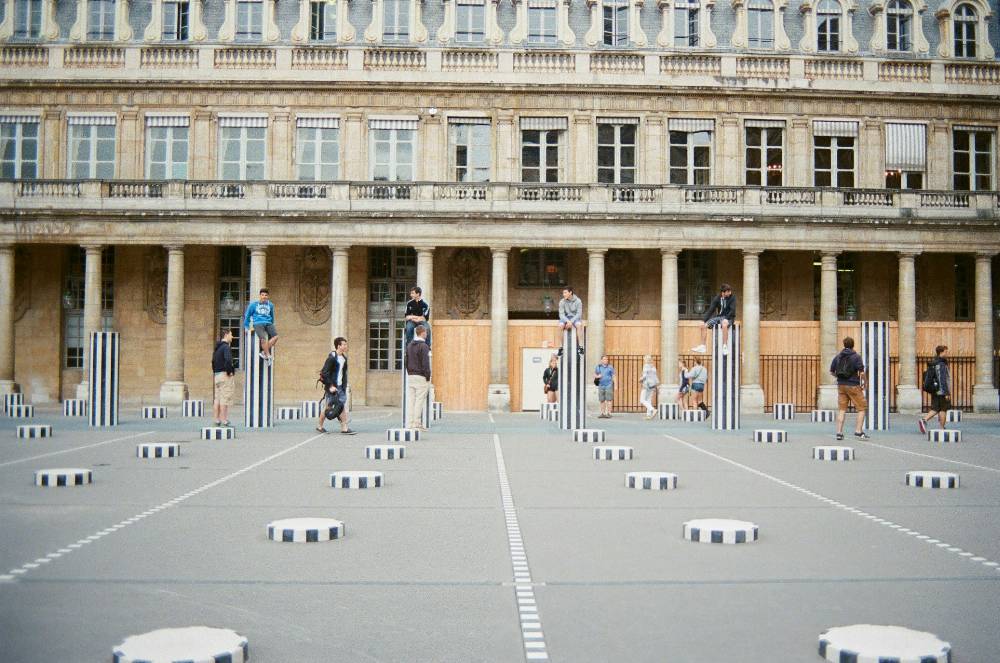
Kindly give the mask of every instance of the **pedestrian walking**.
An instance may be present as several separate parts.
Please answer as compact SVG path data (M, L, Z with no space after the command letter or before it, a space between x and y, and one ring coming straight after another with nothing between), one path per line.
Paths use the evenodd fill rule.
M556 403L558 399L558 357L553 354L550 359L548 366L543 373L542 379L543 383L543 391L546 396L547 403Z
M720 292L712 300L705 314L701 328L701 343L693 348L691 352L700 353L705 353L708 330L721 325L723 332L722 354L728 354L728 348L729 330L735 321L736 313L736 298L729 284L723 283L720 287Z
M641 387L641 392L639 402L646 410L646 419L652 419L656 413L656 410L652 404L653 395L657 386L659 385L659 380L656 368L651 355L646 354L643 359L644 362L642 375L639 380Z
M927 430L926 423L937 416L942 430L946 428L946 420L947 412L951 407L950 397L952 389L949 365L946 356L948 347L944 345L938 345L935 350L936 356L924 373L923 390L931 394L931 403L929 412L925 415L918 418L918 426L921 433L926 434Z
M681 409L688 409L690 405L690 384L687 367L682 360L678 360L678 367L679 372L678 377L678 391L675 397L675 401Z
M318 433L326 433L325 422L328 409L332 408L341 425L341 434L352 435L357 434L349 427L349 412L347 406L348 384L348 373L347 358L348 340L343 337L337 337L334 342L334 349L327 358L320 372L320 380L324 389L323 406L320 413L316 428Z
M707 369L702 363L701 359L696 357L694 360L694 364L687 374L694 402L694 407L707 412L707 407L704 401L704 394L708 378L708 373Z
M259 355L270 363L273 359L271 352L278 339L278 334L274 324L275 318L274 304L270 300L268 288L261 288L259 292L259 300L248 305L244 317L244 327L259 338L261 349Z
M414 339L406 346L405 361L405 369L407 373L407 410L409 421L406 427L427 431L422 422L431 376L430 352L426 342L427 327L419 323L414 330Z
M614 396L614 392L617 387L617 378L615 369L610 363L609 355L602 355L600 362L595 368L594 378L595 384L598 388L598 398L600 405L600 413L598 418L611 418L611 410Z
M405 345L407 345L413 340L415 327L421 323L427 328L426 342L429 350L431 346L431 330L429 321L430 315L430 307L427 301L422 298L422 290L419 286L415 286L409 291L410 299L406 305L404 317L405 321L404 330Z
M567 286L562 289L562 297L559 302L559 324L562 330L566 330L575 329L578 347L578 353L582 356L584 353L583 341L581 335L583 308L583 304L581 299L575 295L574 288ZM563 349L561 346L558 352L558 356L562 356Z
M843 429L847 410L849 405L853 405L857 411L854 437L859 440L866 440L870 439L863 429L867 404L864 393L865 379L865 366L859 354L854 351L854 339L846 336L843 340L843 348L833 359L830 366L830 373L835 376L838 388L838 410L836 426L836 440L844 440Z
M212 359L212 367L214 379L213 419L216 426L231 426L228 416L229 408L232 404L234 391L234 369L231 345L233 338L232 329L223 329L220 335L220 339L215 346Z

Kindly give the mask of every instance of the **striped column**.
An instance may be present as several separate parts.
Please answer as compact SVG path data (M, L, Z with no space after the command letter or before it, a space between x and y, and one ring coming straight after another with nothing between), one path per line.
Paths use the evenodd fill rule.
M97 331L91 334L89 348L89 377L88 381L89 425L95 427L117 426L118 422L119 398L120 334L116 332Z
M723 354L722 349L723 339L721 325L713 329L712 402L711 412L712 428L716 430L735 430L740 428L740 327L735 324L730 327L729 333L728 354Z
M588 376L586 370L586 358L579 354L576 329L563 330L562 349L562 354L559 360L559 394L560 402L558 407L560 428L564 430L569 430L586 428L586 388Z
M271 363L260 357L260 342L255 333L244 330L244 345L245 351L243 359L245 370L244 403L244 419L246 428L265 428L273 426L273 367ZM275 348L271 348L271 357L275 357Z
M889 342L889 322L879 321L862 321L861 326L861 355L865 368L866 380L865 395L868 405L865 425L867 430L889 430L889 406L890 386L889 357L890 353Z

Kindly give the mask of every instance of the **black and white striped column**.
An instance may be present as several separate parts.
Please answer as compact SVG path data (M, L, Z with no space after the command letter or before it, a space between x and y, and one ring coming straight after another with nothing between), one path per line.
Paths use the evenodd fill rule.
M586 358L578 352L578 343L576 329L563 330L562 353L559 359L559 427L564 430L586 429L586 388L588 376L586 369Z
M89 425L96 427L117 426L119 411L119 383L120 333L100 331L91 333L90 342L89 402Z
M183 401L182 402L182 417L204 417L204 401L199 399L188 399Z
M723 335L721 326L716 326L713 331L712 399L711 420L712 428L716 430L735 430L740 428L740 345L739 326L734 324L730 328L729 333L728 352L724 354L722 350Z
M867 430L889 430L890 373L889 368L889 323L882 321L862 321L861 326L861 356L865 366L866 382L865 395L868 406L865 425Z
M3 409L4 413L8 413L11 411L11 407L15 405L24 405L24 394L19 392L17 393L4 394L3 399Z
M260 351L260 342L255 333L244 331L244 345L245 353L243 359L245 370L244 403L244 423L247 428L265 428L273 426L273 365L259 355ZM270 355L274 358L274 347Z
M67 399L63 401L63 415L69 417L80 417L87 416L87 401L84 399Z
M406 343L404 334L401 340L402 348L402 355L401 383L402 387L401 402L401 428L407 428L410 424L407 393L408 387L408 374L406 370ZM432 395L433 389L431 384L428 384L426 402L421 419L421 425L426 428L429 428L432 420Z

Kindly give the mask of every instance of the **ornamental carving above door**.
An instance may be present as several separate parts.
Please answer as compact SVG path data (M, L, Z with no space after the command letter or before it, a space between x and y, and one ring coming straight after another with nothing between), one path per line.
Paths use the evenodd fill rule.
M480 250L469 248L456 249L449 262L449 303L448 314L463 318L469 318L476 317L482 306L483 282L483 255Z
M309 325L318 326L329 320L330 314L331 284L331 262L328 250L318 247L307 247L302 250L299 262L299 274L297 290L297 307L304 322Z
M636 305L638 297L638 277L632 252L623 250L612 250L607 252L605 272L605 281L606 305L608 317L614 319L633 318L637 315Z

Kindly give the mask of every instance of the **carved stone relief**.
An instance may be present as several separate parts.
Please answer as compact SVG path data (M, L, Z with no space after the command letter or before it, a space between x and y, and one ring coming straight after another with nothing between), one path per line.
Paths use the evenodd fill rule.
M605 274L606 309L608 318L613 319L633 318L637 315L638 281L632 252L623 250L609 250L606 257Z
M158 324L166 324L167 318L167 302L166 298L168 273L167 266L167 254L165 249L161 247L150 247L146 253L144 276L144 307L150 320Z
M471 248L462 248L454 251L449 262L448 271L449 293L448 297L449 301L448 310L449 317L464 318L473 318L486 317L483 308L483 294L485 290L484 276L486 272L484 265L485 259L482 250Z
M318 247L305 247L302 251L299 263L299 275L297 288L296 305L302 319L307 325L317 326L327 322L330 317L331 282L330 278L331 270L331 260L328 250Z

